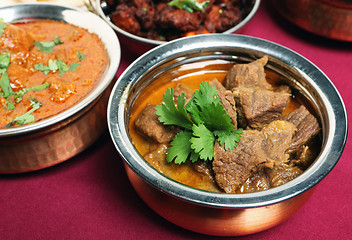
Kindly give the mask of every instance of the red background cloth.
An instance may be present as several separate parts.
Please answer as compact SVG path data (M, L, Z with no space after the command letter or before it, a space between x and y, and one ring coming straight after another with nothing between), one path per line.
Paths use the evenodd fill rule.
M165 220L148 208L131 187L124 171L122 161L114 147L107 130L104 135L90 148L77 156L57 166L31 173L12 175L0 175L0 239L129 239L213 239L216 237L206 236L185 230ZM352 164L350 160L352 156L351 139L349 139L341 159L333 170L317 187L309 201L292 218L277 226L261 233L235 238L243 239L351 239L352 219ZM263 38L285 46L297 52L310 60L325 72L338 89L344 100L348 113L352 111L352 43L341 42L319 37L300 29L288 22L276 13L269 1L263 1L257 13L242 34ZM137 57L123 51L118 75Z

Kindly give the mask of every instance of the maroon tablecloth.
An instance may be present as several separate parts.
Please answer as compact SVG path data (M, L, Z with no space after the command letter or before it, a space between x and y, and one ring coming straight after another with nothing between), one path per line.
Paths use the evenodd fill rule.
M214 237L202 235L185 230L165 220L148 208L131 187L123 168L122 160L115 149L107 131L104 135L90 148L72 159L56 166L36 172L16 175L0 175L0 239L168 239L213 239ZM352 239L351 231L352 227L352 152L350 138L343 155L335 168L317 187L312 197L292 218L272 229L237 239ZM277 15L269 1L263 1L256 15L246 28L243 34L267 39L292 49L309 59L328 75L341 94L349 114L352 110L352 44L325 39L311 34L296 27ZM135 57L124 51L118 75L122 72Z

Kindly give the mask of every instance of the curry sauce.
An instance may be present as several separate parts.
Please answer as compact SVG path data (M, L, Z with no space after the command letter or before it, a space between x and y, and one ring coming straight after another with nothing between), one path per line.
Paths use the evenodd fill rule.
M1 68L0 93L0 128L13 127L48 118L68 109L87 95L96 85L107 65L107 53L102 42L96 34L92 34L85 29L63 22L48 20L38 21L14 24L6 24L0 37L0 53L3 59L9 58L9 65Z

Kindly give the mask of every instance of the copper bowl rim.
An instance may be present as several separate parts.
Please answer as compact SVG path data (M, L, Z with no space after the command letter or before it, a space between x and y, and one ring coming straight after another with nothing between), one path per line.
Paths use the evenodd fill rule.
M118 27L113 23L110 20L103 11L102 6L100 3L100 0L84 0L87 7L98 15L103 19L117 32L128 38L138 41L144 44L155 46L157 46L168 42L170 41L167 41L155 40L142 37L132 34ZM231 28L223 32L223 34L228 34L233 33L241 29L242 28L253 18L257 11L260 5L261 0L253 0L253 6L249 13L248 14L242 21Z
M0 139L22 135L43 129L56 124L73 116L88 106L102 94L112 82L117 72L121 57L120 43L114 31L100 18L94 14L78 8L64 6L55 4L45 3L31 3L27 4L17 4L0 8L0 13L6 22L20 22L31 21L41 19L47 19L63 21L86 29L97 34L103 42L108 53L108 63L104 72L95 88L85 96L82 100L66 110L56 115L28 125L4 129L0 129Z
M310 189L318 183L331 171L338 161L346 144L348 125L345 106L340 95L328 77L314 64L299 54L285 47L269 41L253 37L233 34L211 34L196 36L175 40L151 50L137 59L121 74L114 87L110 96L107 112L109 132L117 150L129 167L144 180L159 190L180 199L200 205L217 208L245 208L266 206L292 198ZM284 68L285 71L289 71L300 76L302 82L294 82L304 90L306 86L312 93L306 91L305 93L320 111L319 117L321 118L323 133L323 143L321 152L315 161L306 171L296 178L285 184L268 190L253 193L235 194L216 193L199 190L179 183L161 174L145 161L133 146L128 133L128 118L130 109L136 95L142 90L134 87L137 85L142 88L148 84L138 84L146 76L151 78L161 69L168 69L166 63L182 61L189 59L194 59L213 54L219 58L224 58L224 50L239 57L244 56L248 59L255 59L265 55L269 56L268 68L276 69ZM154 73L150 77L147 73Z

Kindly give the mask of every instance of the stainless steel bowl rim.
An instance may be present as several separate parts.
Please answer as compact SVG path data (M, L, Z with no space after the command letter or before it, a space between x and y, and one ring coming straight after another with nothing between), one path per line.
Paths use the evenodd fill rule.
M299 54L283 46L258 38L233 34L210 34L196 36L175 40L152 49L137 59L124 71L115 84L108 103L108 125L110 134L116 148L128 166L147 182L161 191L180 199L197 204L217 208L243 208L264 206L280 202L296 196L312 188L319 182L331 171L338 161L343 151L347 137L347 116L345 107L341 97L331 81L317 66ZM138 153L131 142L126 128L127 108L127 99L133 86L144 72L149 71L169 59L174 59L183 55L188 51L195 52L214 51L225 48L231 48L235 51L247 51L257 57L268 55L269 59L275 59L294 68L306 76L322 98L324 107L328 115L326 131L327 139L323 144L323 150L313 165L298 177L283 185L267 190L253 193L241 194L235 194L213 193L192 188L179 183L164 176L148 164Z
M116 74L121 58L120 43L115 33L107 23L99 17L92 13L85 11L82 9L60 5L47 3L31 3L29 4L18 4L1 8L0 9L0 16L7 22L20 22L26 20L31 21L37 19L48 19L62 21L81 27L88 29L89 31L97 34L103 42L108 53L108 65L96 87L78 103L66 110L52 117L30 124L12 128L0 129L0 138L21 135L51 126L69 118L86 107L101 95L109 85L114 78Z
M94 9L98 15L106 21L114 30L123 35L130 38L141 42L149 45L160 45L165 43L169 41L163 41L150 39L138 36L130 33L118 27L110 21L110 20L105 14L102 9L100 2L100 0L84 0L90 2L85 4L91 4ZM254 0L253 8L251 10L248 14L241 22L237 24L233 27L223 32L225 34L233 33L239 30L240 29L250 21L254 16L258 9L260 5L261 0Z

